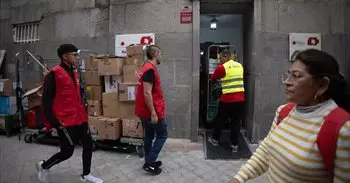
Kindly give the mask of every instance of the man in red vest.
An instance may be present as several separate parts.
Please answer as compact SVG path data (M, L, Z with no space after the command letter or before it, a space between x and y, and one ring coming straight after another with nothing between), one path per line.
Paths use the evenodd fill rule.
M42 101L45 120L45 127L54 127L58 132L61 151L54 155L46 161L41 161L37 163L38 177L41 182L49 182L48 177L48 170L53 166L71 157L74 150L74 146L79 140L82 142L83 150L82 158L83 160L83 173L81 177L82 182L97 183L104 183L101 179L95 177L90 174L92 154L92 139L88 124L88 116L81 97L78 74L76 68L78 57L77 48L71 44L62 44L57 51L58 55L61 60L61 63L53 68L45 77Z
M161 83L159 74L156 67L158 65L161 63L161 50L157 47L152 45L147 48L146 53L148 60L144 65L141 70L139 75L139 79L137 88L136 99L135 113L141 120L143 124L145 131L144 143L145 157L145 163L142 168L147 172L156 175L160 174L162 170L161 170L160 166L162 165L162 161L157 161L158 155L162 148L167 138L167 124L165 118L165 104L161 87ZM152 146L152 141L156 138L153 145Z

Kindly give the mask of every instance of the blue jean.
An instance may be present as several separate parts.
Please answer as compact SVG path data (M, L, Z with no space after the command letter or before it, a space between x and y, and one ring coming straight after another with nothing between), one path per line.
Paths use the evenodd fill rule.
M167 124L165 119L160 119L158 123L156 124L151 123L151 119L141 119L142 122L144 127L144 141L145 161L146 163L150 164L154 163L157 159L160 152L166 140L168 135L167 128ZM156 138L153 144L152 146L152 143L153 139Z

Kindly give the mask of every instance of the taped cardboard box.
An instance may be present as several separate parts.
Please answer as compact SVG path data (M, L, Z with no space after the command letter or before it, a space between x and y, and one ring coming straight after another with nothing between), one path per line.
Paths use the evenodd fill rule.
M104 91L105 93L118 92L118 83L121 82L122 82L122 76L104 76L104 84L105 88Z
M137 55L134 55L126 58L126 65L135 65L142 66L145 62L145 56L141 54Z
M102 131L104 127L103 121L102 123L100 120L101 117L99 117L89 116L88 122L91 134L99 137L100 131Z
M102 117L98 119L102 122L104 126L103 127L99 132L99 136L101 139L116 140L120 138L121 136L121 119L119 118L114 118Z
M13 84L11 80L9 79L0 79L0 96L14 96L15 94L13 87Z
M102 101L102 90L101 86L86 86L86 91L88 100Z
M91 55L86 57L85 57L84 61L85 65L85 70L97 70L98 68L98 63L103 61L103 56L99 55L100 56L96 55Z
M42 100L43 86L41 85L37 87L31 90L30 90L23 95L23 98L27 98L28 100L28 104L30 109L41 105L42 104Z
M103 61L98 63L98 74L102 76L115 75L122 75L123 67L125 60L125 58L121 57L111 57L105 56L104 58L103 56Z
M124 102L131 101L135 101L136 99L136 95L137 83L120 83L119 86L119 101Z
M101 85L101 80L100 76L99 76L97 71L91 70L90 71L86 71L84 72L85 76L85 81L86 85L90 85L99 86Z
M144 50L145 46L140 44L133 44L126 47L126 53L128 57L130 57L136 55L142 55L144 54Z
M134 102L120 102L119 99L119 93L117 92L114 92L110 93L103 93L102 96L103 116L112 117L125 117L134 115L135 111L135 106Z
M87 101L88 105L88 115L93 116L101 116L102 114L102 108L101 101L95 101L89 100Z
M126 137L139 138L143 138L144 136L144 131L142 123L139 118L135 117L130 117L126 118L123 118L122 121L122 136Z
M137 65L124 65L123 70L123 82L128 83L136 83L138 82L138 78L140 73L141 67Z

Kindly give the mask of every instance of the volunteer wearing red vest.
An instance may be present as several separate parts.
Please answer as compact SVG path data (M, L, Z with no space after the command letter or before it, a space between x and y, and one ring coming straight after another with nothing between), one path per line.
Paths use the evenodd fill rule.
M217 115L212 122L213 126L213 132L212 137L209 137L208 140L213 146L218 146L221 135L224 122L227 122L230 118L231 134L230 141L231 145L230 146L233 152L238 152L238 143L240 132L241 122L243 118L244 114L244 102L245 98L244 89L244 70L242 65L238 62L231 59L231 53L227 50L225 50L220 53L220 63L217 67L210 79L211 81L220 80L221 84L222 92L219 103Z
M57 51L58 55L61 60L60 64L52 68L50 72L45 77L42 101L44 114L46 119L45 124L46 128L54 127L57 130L59 137L61 151L54 155L46 161L40 161L37 165L39 181L49 183L48 171L51 167L71 157L74 150L74 144L80 140L82 142L83 150L83 173L80 179L84 182L95 183L104 183L101 179L95 177L90 174L92 154L92 138L89 129L87 112L83 103L80 90L78 73L75 67L78 57L77 49L74 45L68 44L62 44Z
M270 182L296 182L300 183L313 182L328 182L341 183L350 182L350 118L349 114L350 108L350 85L339 72L339 67L338 63L334 57L325 52L313 49L308 49L296 54L292 64L288 72L283 75L283 83L285 86L285 96L289 103L278 108L270 130L267 136L260 144L256 151L248 161L233 178L229 183L241 183L262 175L266 172Z
M167 138L167 124L165 118L165 104L163 95L161 87L161 83L159 74L156 67L158 65L161 63L161 52L160 48L152 45L147 47L146 52L148 60L144 65L141 70L139 75L139 79L137 87L136 100L135 113L141 120L143 124L145 131L144 141L145 159L145 164L142 166L145 171L156 175L161 173L161 169L162 161L157 161L158 155L162 148ZM155 137L153 145L151 144Z

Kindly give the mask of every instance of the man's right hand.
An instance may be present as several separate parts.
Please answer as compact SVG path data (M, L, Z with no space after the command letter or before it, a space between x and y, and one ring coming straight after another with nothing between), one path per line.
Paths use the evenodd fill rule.
M152 113L151 118L151 123L156 124L158 123L158 117L156 113L154 113L156 112Z

